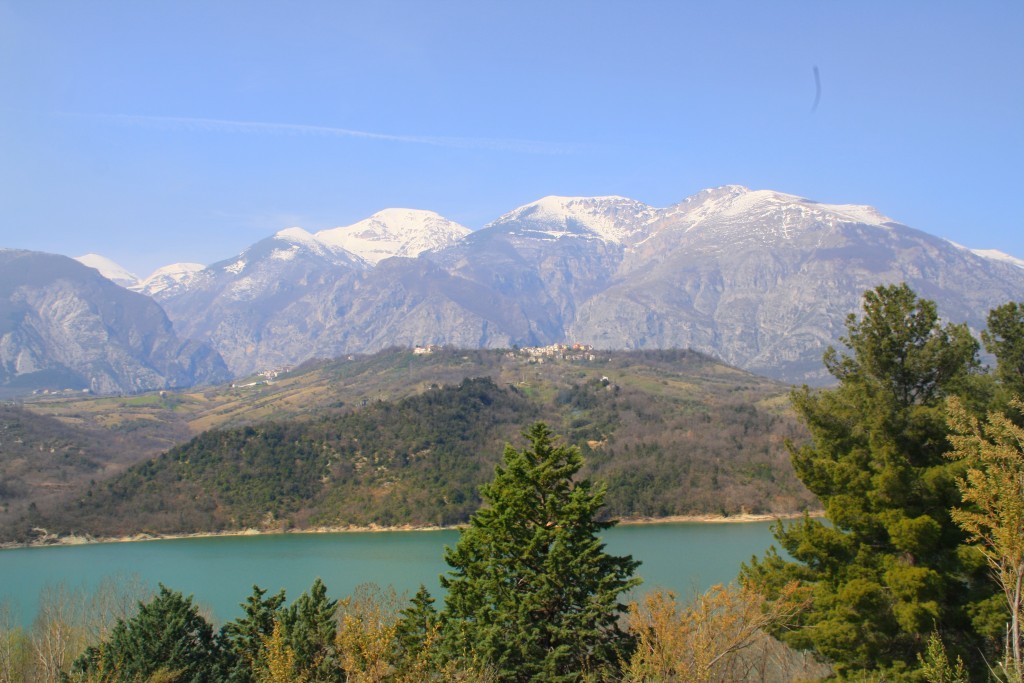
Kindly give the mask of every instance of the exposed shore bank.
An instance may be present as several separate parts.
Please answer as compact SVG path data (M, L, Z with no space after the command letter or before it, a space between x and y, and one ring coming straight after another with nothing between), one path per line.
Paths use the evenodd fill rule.
M143 533L113 537L97 537L85 534L56 535L47 533L43 528L39 537L28 542L0 542L0 550L18 548L64 546L107 543L119 543L181 539L284 534L361 533L411 531L423 532L461 529L466 525L440 526L421 526L408 524L393 526L370 525L364 526L345 525L341 526L324 526L296 529L257 529L253 528L204 532L164 534ZM805 512L773 514L755 514L745 513L725 516L716 514L682 515L662 517L641 517L619 519L619 526L682 523L752 523L801 518ZM812 511L805 513L812 517L823 517L823 511Z

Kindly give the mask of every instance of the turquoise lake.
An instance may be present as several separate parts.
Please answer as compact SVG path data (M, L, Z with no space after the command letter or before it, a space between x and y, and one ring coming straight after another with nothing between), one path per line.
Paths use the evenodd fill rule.
M448 568L443 561L443 546L456 544L459 531L432 531L359 532L218 537L0 550L0 601L7 600L23 624L33 620L40 590L63 582L68 588L94 589L104 577L137 576L153 588L159 583L193 596L220 624L241 614L240 606L255 584L274 592L284 587L289 602L308 589L317 576L323 579L332 598L348 595L357 585L370 582L412 595L422 582L436 597L440 592L438 576ZM639 592L665 587L683 595L735 579L742 562L762 553L773 543L769 523L677 523L619 526L603 534L609 552L618 555L629 554L642 562L638 573L644 580Z

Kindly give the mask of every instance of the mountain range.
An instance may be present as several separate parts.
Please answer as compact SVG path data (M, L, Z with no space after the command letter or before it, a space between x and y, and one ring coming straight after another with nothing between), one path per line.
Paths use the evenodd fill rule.
M55 389L113 393L180 387L226 381L230 376L221 356L206 343L180 339L161 307L149 297L125 289L91 269L67 257L20 250L0 250L0 395Z
M795 383L825 381L821 353L843 334L846 315L859 309L862 293L876 285L905 281L922 296L936 301L944 318L982 329L989 308L1024 297L1024 262L999 252L974 251L902 224L869 206L821 203L780 192L729 186L706 190L664 209L621 197L547 197L518 208L474 232L427 210L388 209L350 226L312 233L296 227L281 230L233 257L205 267L194 264L168 265L142 281L91 255L80 259L161 304L179 337L211 345L235 376L301 363L305 359L374 351L392 346L442 345L485 348L577 343L612 349L693 348L754 372Z

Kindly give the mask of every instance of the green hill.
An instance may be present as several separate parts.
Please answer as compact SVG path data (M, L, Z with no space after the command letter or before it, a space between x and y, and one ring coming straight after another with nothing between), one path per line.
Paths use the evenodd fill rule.
M34 525L51 531L111 535L194 532L249 528L275 529L324 525L444 525L463 522L479 504L477 485L490 479L506 442L519 443L522 430L540 420L582 449L588 465L582 475L608 483L608 513L620 517L752 512L792 512L815 503L793 474L783 442L803 435L788 409L787 387L720 364L693 352L593 352L562 349L556 352L439 350L431 354L391 351L345 361L314 363L269 379L254 379L204 393L122 399L126 411L149 410L131 418L133 433L148 427L168 435L175 425L218 424L156 457L150 457L107 478L93 474L58 505L12 521L7 537L26 538ZM82 401L41 404L27 408L81 418L96 406Z

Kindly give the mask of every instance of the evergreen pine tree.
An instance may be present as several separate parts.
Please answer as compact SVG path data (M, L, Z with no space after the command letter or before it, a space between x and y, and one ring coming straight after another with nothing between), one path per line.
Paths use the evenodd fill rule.
M452 570L441 581L447 592L442 618L446 646L451 656L473 667L483 665L501 681L579 681L587 675L601 675L627 658L632 639L619 628L619 617L627 611L618 596L640 582L632 576L639 563L628 557L609 556L597 534L615 523L598 520L605 489L573 479L583 463L578 448L559 445L546 424L536 424L528 431L529 447L519 450L506 446L503 466L498 466L492 482L480 488L487 505L474 514L455 547L446 549L445 558Z
M990 311L987 320L987 329L982 332L982 339L987 351L995 356L997 361L995 375L1003 394L1001 398L1004 404L1012 397L1024 397L1024 303L1009 302Z
M341 681L343 676L340 664L337 660L335 644L337 633L337 600L328 600L325 586L321 579L317 578L308 592L304 593L281 614L281 627L286 645L292 647L299 670L299 677L310 683Z
M104 681L127 683L162 678L188 683L204 683L218 680L215 669L219 655L211 626L199 613L191 598L161 585L158 595L149 603L140 605L139 612L130 620L119 620L107 641L86 651L74 664L72 671L84 680L92 680L92 673L103 672Z
M843 355L830 348L824 361L839 385L819 392L804 388L793 393L793 405L811 433L812 443L790 451L798 476L823 503L830 525L811 519L775 528L776 538L794 561L784 559L775 551L743 568L743 578L770 594L793 578L813 586L813 605L802 617L803 628L786 636L791 644L814 649L832 660L840 673L858 670L888 669L890 678L915 668L930 634L936 630L948 637L956 652L978 654L979 635L972 618L990 593L981 567L962 552L963 533L950 519L950 509L960 501L954 478L958 467L943 457L949 449L944 398L970 387L977 364L977 344L963 325L939 325L935 304L917 297L906 285L882 286L866 293L863 318L849 317L844 343L852 353Z
M438 613L434 606L435 600L422 584L409 605L400 611L400 618L396 625L395 634L395 653L396 669L401 673L405 673L431 654L425 651L433 645L433 640L437 634Z
M220 639L223 658L221 678L232 683L249 683L256 680L254 671L260 667L264 641L273 635L275 622L279 619L286 593L282 590L276 594L264 599L267 590L254 585L253 592L242 605L245 615L227 624L221 630Z

